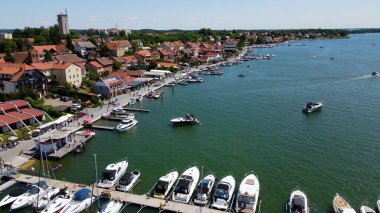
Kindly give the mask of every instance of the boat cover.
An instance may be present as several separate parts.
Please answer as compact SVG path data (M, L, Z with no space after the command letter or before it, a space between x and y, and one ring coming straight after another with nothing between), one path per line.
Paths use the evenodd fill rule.
M74 194L74 200L77 201L81 201L89 197L90 197L91 193L92 192L88 189L86 188L82 188L84 189L81 189Z
M305 207L305 201L303 197L299 196L294 196L292 200L292 210L299 210L300 212L304 212L303 210Z

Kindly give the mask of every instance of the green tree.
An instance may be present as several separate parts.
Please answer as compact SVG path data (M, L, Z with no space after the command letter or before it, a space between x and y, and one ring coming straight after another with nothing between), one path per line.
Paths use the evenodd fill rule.
M39 35L35 37L34 40L34 44L37 45L46 45L47 43L47 41L45 37L40 35Z
M5 39L1 41L0 42L0 52L5 53L11 53L16 51L17 47L16 43L12 40Z
M14 57L10 52L6 52L5 55L4 59L6 62L13 63L15 62L15 58Z
M71 83L65 82L65 84L63 86L63 91L64 91L63 93L67 96L72 96L72 95L74 92L73 87Z
M120 62L116 61L114 61L112 65L113 72L114 71L116 71L120 69L122 65Z
M27 87L22 87L18 90L17 97L20 99L26 99L28 97L32 99L33 100L37 100L37 95L31 88Z
M74 51L74 46L72 42L71 36L69 35L67 35L66 38L66 46L69 50Z
M102 57L109 57L111 55L110 51L106 45L105 43L101 43L99 46L99 55Z
M52 56L49 50L46 50L44 51L45 55L45 61L52 61Z
M57 24L53 25L55 26L49 27L48 33L48 37L49 43L56 44L60 44L61 42L61 34L59 32L59 28Z

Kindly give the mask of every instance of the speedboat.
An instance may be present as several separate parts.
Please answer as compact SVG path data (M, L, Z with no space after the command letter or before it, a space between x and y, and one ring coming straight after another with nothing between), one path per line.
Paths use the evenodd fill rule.
M170 172L164 176L160 177L157 183L155 184L153 197L163 199L167 196L174 184L178 177L178 172L176 171L172 171Z
M79 131L75 132L75 135L84 136L89 137L90 136L94 136L96 133L90 130L87 130L83 131Z
M213 198L213 202L211 207L219 209L224 210L228 209L229 206L232 201L233 194L235 189L235 179L230 175L225 177L218 183Z
M360 213L376 213L375 210L374 210L367 206L361 206L360 209Z
M49 203L49 202L53 200L54 197L60 193L60 189L58 188L49 188L48 187L47 192L44 196L40 197L37 201L33 203L32 207L37 210L41 210L45 208Z
M12 204L10 210L11 208L11 211L15 210L31 205L35 202L36 202L38 198L44 196L47 192L47 190L51 187L48 187L45 181L40 181L35 184L29 186L27 191L16 199Z
M113 108L111 112L111 114L115 114L120 115L126 114L126 112L123 108L119 107L115 107L117 108Z
M43 213L54 213L59 212L72 200L73 196L73 194L69 191L65 191L64 193L60 195L50 202L42 212Z
M250 173L243 179L240 185L239 190L237 196L236 209L235 207L236 212L256 213L254 212L256 212L259 195L260 187L259 181L256 175L252 173Z
M237 76L241 77L245 77L247 75L245 73L241 73Z
M132 119L123 119L121 123L117 125L116 129L120 132L129 130L130 129L135 126L138 122L138 121L134 119L130 120Z
M125 174L122 176L116 189L120 191L122 191L126 192L130 191L137 182L139 177L140 177L140 172L136 170Z
M333 200L333 204L334 212L337 213L356 213L356 211L351 207L347 201L338 194L337 193Z
M379 213L380 211L380 198L377 202L377 206Z
M16 199L27 191L27 188L25 187L21 188L18 188L14 190L6 196L0 201L0 207L2 207L10 204L14 202Z
M374 77L380 76L380 73L378 72L372 72L371 76Z
M199 121L195 116L191 114L188 114L184 117L179 117L171 119L170 122L174 125L194 125L199 123Z
M308 202L307 197L305 193L297 189L291 193L290 200L287 207L288 207L288 212L291 213L308 213L309 211L308 206Z
M120 211L124 204L122 201L114 199L110 199L109 201L99 208L98 213L116 213L120 212Z
M119 180L125 173L127 169L128 165L128 161L127 160L123 160L116 163L109 164L103 172L102 176L102 180L100 180L97 184L98 187L103 188L110 188L116 185Z
M189 203L193 193L195 189L199 179L199 169L195 166L188 168L180 177L175 187L174 192L172 196L172 200L176 202L187 203Z
M303 109L303 112L308 113L315 112L313 111L321 110L323 106L323 102L318 102L314 103L312 102L308 102Z
M91 190L87 189L88 188L84 188L74 193L73 199L62 209L61 213L79 213L91 206L91 205L94 201L95 203L96 197L92 195Z
M209 203L211 196L212 191L215 184L215 181L216 179L214 175L210 174L203 178L198 185L196 190L194 199L194 203L200 205L205 205Z

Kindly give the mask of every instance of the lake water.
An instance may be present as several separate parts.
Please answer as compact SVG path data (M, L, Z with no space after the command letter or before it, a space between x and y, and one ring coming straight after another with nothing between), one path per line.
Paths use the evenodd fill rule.
M380 192L380 125L380 77L376 78L370 76L371 72L380 70L380 34L352 35L351 39L335 40L301 41L307 46L284 46L271 49L258 49L253 52L277 55L272 60L252 61L223 69L224 76L204 76L205 83L165 88L162 100L143 100L142 104L144 108L152 109L150 113L137 113L138 126L127 132L119 133L115 131L96 131L96 136L88 144L87 149L82 155L65 157L60 163L64 165L56 174L59 179L89 184L94 182L94 168L93 153L97 154L99 175L107 164L127 157L129 161L129 171L136 168L142 172L141 181L134 189L134 193L142 194L148 191L160 177L170 170L175 168L181 172L192 164L203 166L204 175L212 171L220 180L223 176L231 174L235 177L238 187L246 172L253 171L258 175L261 185L260 196L262 213L282 212L292 190L298 185L308 195L311 212L332 212L332 198L337 192L347 199L357 211L362 202L374 207ZM192 127L172 127L168 120L175 116L181 116L189 112L194 113L201 120L201 125ZM302 114L301 110L307 101L323 101L325 105L322 111L309 115ZM136 212L138 208L128 206L124 212ZM116 126L118 122L102 121L99 123ZM241 72L246 72L246 77L242 78L237 76ZM157 212L150 209L144 212ZM3 207L2 212L9 211Z

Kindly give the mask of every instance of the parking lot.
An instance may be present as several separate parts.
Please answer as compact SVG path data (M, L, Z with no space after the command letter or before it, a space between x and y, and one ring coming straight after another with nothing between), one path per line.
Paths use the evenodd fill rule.
M60 101L60 99L58 98L56 99L44 99L45 101L45 105L50 105L52 106L59 111L63 111L72 106L72 101L68 101L64 102L65 101Z

